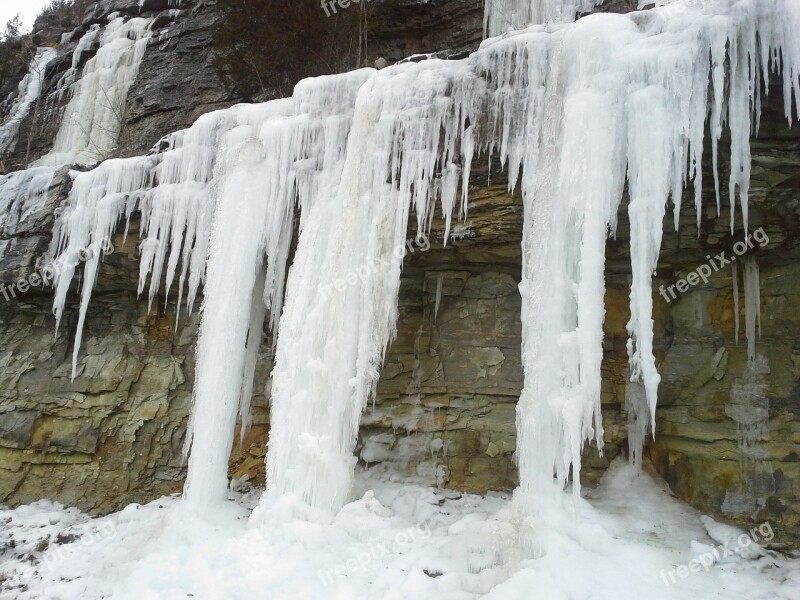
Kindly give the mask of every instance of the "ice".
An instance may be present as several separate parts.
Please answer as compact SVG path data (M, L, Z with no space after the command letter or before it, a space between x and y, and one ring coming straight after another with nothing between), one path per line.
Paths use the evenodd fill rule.
M301 230L296 254L289 274L285 308L280 324L272 382L272 424L267 461L268 485L263 506L253 517L260 522L284 494L291 494L316 511L338 510L349 498L355 460L353 453L361 414L376 386L385 350L394 337L400 274L409 216L413 207L419 235L427 233L436 200L449 193L440 204L453 210L455 186L442 186L439 174L467 165L459 144L467 135L464 110L468 93L458 76L467 68L464 62L453 65L443 61L425 61L369 73L355 100L353 123L345 147L342 143L322 153L325 157L340 151L340 172L325 175L319 194L310 205L302 200Z
M265 312L269 308L274 325L280 313L287 258L292 237L296 197L303 211L302 232L294 265L298 265L315 225L305 211L329 210L342 172L347 134L350 128L355 94L369 73L360 70L343 77L309 80L298 86L293 99L262 105L257 126L248 130L241 127L232 129L225 135L219 157L225 161L216 177L216 209L206 283L194 402L187 447L191 446L189 477L184 491L188 501L198 506L212 505L226 494L228 456L237 415L243 416L243 430L249 419L249 397ZM273 375L273 423L278 409L280 391L279 376ZM323 339L308 323L305 328L311 338ZM273 428L272 446L281 427Z
M434 316L434 321L437 319L442 297L443 285L443 274L438 274L436 281L435 297ZM447 234L444 239L447 240Z
M89 51L93 45L97 42L102 32L102 26L98 23L93 23L88 29L79 39L72 55L70 68L60 77L56 85L56 90L52 97L48 97L48 108L52 100L60 103L65 94L71 91L74 84L81 70L82 60L83 53ZM70 42L67 38L66 43Z
M54 309L59 320L78 256L87 254L73 366L77 364L82 328L100 260L122 220L142 210L140 293L149 282L149 300L178 276L178 297L190 310L202 281L205 297L188 446L191 450L186 496L194 506L218 506L225 496L227 463L237 416L247 427L249 399L264 317L277 332L272 387L267 493L251 521L262 524L289 514L328 521L350 498L355 460L353 453L361 413L374 390L386 348L394 337L399 280L409 221L424 235L439 211L449 232L453 215L466 220L470 166L474 155L495 154L509 174L509 189L521 191L524 207L521 285L524 386L517 409L520 501L528 511L558 504L569 480L577 503L582 452L587 443L603 448L600 402L606 237L614 234L626 186L632 262L629 333L630 386L637 391L632 452L636 464L647 426L654 433L659 375L653 354L652 277L660 252L663 222L671 202L676 227L683 188L692 185L698 218L703 199L700 163L708 118L714 157L727 123L736 167L731 208L740 207L746 229L749 140L769 71L783 75L789 117L798 85L800 5L795 1L739 0L728 3L695 3L679 12L663 8L628 15L596 14L569 24L546 24L488 40L469 58L453 61L429 60L302 81L289 99L219 111L200 118L190 129L167 136L148 157L107 161L91 172L78 175L55 232L51 258L73 266L59 274ZM300 207L299 238L283 294L295 206ZM746 297L757 297L757 275L745 274ZM753 332L758 313L755 301L747 303Z
M37 167L0 176L0 237L11 237L18 234L19 230L36 211L44 206L47 199L47 193L55 172L55 168L49 167Z
M81 39L73 57L72 78L80 60L80 55L86 46L84 39L90 44L99 33L100 46L96 55L85 64L80 79L73 84L67 79L72 96L64 111L61 124L52 151L37 161L37 165L90 164L107 158L116 147L119 133L125 119L127 92L135 80L151 34L149 30L150 19L140 18L126 19L118 16L101 30L90 31Z
M52 48L38 48L28 68L28 72L18 86L17 93L8 109L6 119L0 122L0 156L11 153L17 145L17 137L20 126L30 112L32 106L38 106L41 89L47 65L56 57L57 51Z
M642 462L644 445L647 432L651 426L651 413L648 405L644 387L641 381L627 379L625 385L625 410L627 414L628 456L630 464L637 468L641 468Z
M182 0L169 0L169 6L180 6L182 2ZM141 10L143 8L146 1L147 0L139 0L139 6Z
M745 299L745 334L747 341L747 351L748 361L751 366L755 364L756 356L756 328L758 328L758 334L760 337L761 327L761 310L760 287L760 278L758 264L755 258L751 257L747 257L742 263L743 277L743 284Z
M734 311L735 333L735 341L738 345L740 329L739 298L738 267L736 262L731 262L732 274L732 283L733 301Z
M606 0L487 0L484 9L484 30L487 37L497 36L511 30L519 30L533 24L554 23L562 23L574 21L577 15L581 13L586 13L596 6L601 4Z

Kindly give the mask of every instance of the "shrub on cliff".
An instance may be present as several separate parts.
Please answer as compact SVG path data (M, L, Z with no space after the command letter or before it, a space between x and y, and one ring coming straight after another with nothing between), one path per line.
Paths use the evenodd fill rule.
M222 19L214 38L215 66L223 82L238 95L247 100L290 95L295 83L303 78L345 71L357 67L359 62L362 12L363 4L355 4L328 17L320 4L320 0L239 0L221 5Z
M35 47L29 36L23 35L20 14L6 23L4 28L0 33L0 102L4 101L6 94L13 90L17 81L21 79L35 53ZM0 117L2 117L2 107L0 107Z
M44 6L37 18L37 23L41 18L58 24L66 30L76 27L81 24L85 12L88 7L94 4L94 0L50 0L50 2Z

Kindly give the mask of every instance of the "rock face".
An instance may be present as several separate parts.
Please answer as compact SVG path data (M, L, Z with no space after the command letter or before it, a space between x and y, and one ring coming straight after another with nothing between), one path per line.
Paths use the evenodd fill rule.
M667 302L657 288L674 284L720 253L734 255L727 208L717 217L710 188L699 232L691 200L686 200L679 233L668 218L654 293L657 360L662 377L657 437L647 443L646 456L678 496L710 514L771 524L790 533L800 525L800 424L800 324L797 317L800 216L800 134L784 125L779 90L772 91L754 151L750 230L761 228L770 239L737 260L756 260L761 271L762 332L754 366L748 365L745 340L734 340L734 309L730 266ZM180 490L185 473L182 451L194 377L193 349L200 317L177 313L174 303L158 297L151 310L135 297L137 272L135 220L126 241L119 235L102 268L89 312L77 379L71 383L69 366L76 307L68 306L61 331L54 337L49 290L38 287L0 302L0 503L17 504L47 497L99 513ZM520 360L521 198L506 193L506 181L497 167L489 184L484 157L473 168L468 221L457 226L445 248L440 225L408 255L401 285L398 336L389 351L374 404L364 413L357 453L362 464L445 486L479 492L515 487L515 410L523 379ZM127 101L118 155L145 152L167 132L185 127L200 114L234 102L212 68L211 38L219 15L215 1L184 0L179 14L169 12L167 2L145 2L141 10L156 19L156 30ZM475 46L481 39L482 8L476 1L377 0L369 5L370 60L381 58L389 64L409 54L447 49L450 55ZM604 456L589 448L583 473L588 484L596 480L611 460L627 452L625 399L629 261L627 214L621 214L616 238L609 241L602 399L606 435ZM0 239L0 281L9 284L29 274L50 241L54 211L69 190L66 168L55 176L45 204L19 229ZM255 387L253 428L232 448L231 475L262 483L268 430L267 383L272 359L268 340L262 349ZM115 10L138 15L138 1L106 0L93 7L47 78L52 86L82 31ZM41 156L51 144L55 125L24 124L20 138L35 130L33 149ZM604 10L629 10L628 0L608 3ZM744 298L738 303L744 336ZM19 151L10 160L20 166Z
M679 233L665 237L666 248L657 275L671 283L724 251L733 264L755 259L761 271L761 334L756 346L756 364L748 366L746 343L742 335L745 320L743 298L739 301L740 339L736 344L731 265L713 275L708 285L695 287L670 304L660 300L666 312L663 318L659 428L649 456L678 496L707 511L731 518L767 521L791 529L796 543L800 521L800 472L799 456L800 365L800 322L797 312L800 288L798 235L800 231L800 133L787 127L780 108L780 96L774 89L764 124L752 147L753 165L750 226L752 231L762 227L770 240L738 257L733 249L743 236L731 238L727 209L718 219L709 207L698 234L689 217ZM739 289L742 271L739 265Z

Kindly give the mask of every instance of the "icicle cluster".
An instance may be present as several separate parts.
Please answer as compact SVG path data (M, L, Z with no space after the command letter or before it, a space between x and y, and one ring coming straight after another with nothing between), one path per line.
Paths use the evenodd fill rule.
M345 147L343 138L323 154L340 156L341 162L311 205L302 204L302 229L287 286L286 304L280 324L272 386L272 425L267 462L267 504L289 492L313 508L328 509L348 502L355 460L353 453L362 412L377 383L385 351L394 336L400 275L410 211L415 212L418 234L425 234L433 217L434 202L439 200L448 225L456 202L459 181L468 179L473 144L469 122L473 121L469 65L432 61L406 64L371 74L357 92L352 126Z
M47 65L54 59L57 54L56 50L51 48L38 48L28 68L28 72L19 85L17 93L8 110L7 117L0 125L0 156L10 153L16 147L19 127L39 98Z
M509 31L520 30L530 25L550 23L568 23L574 21L579 14L589 12L596 6L601 4L606 0L486 0L484 10L484 32L487 37L492 37L500 35Z
M787 116L800 108L800 6L793 0L740 0L692 7L677 17L661 9L627 15L593 15L570 25L544 26L485 42L477 53L462 61L426 61L303 81L290 99L212 113L166 141L167 150L134 160L110 161L77 178L55 240L53 257L91 247L99 255L121 219L140 207L145 230L140 291L151 274L150 297L157 291L165 262L169 285L181 260L180 290L188 273L191 306L211 239L190 437L191 453L187 498L202 505L224 498L227 464L237 413L246 413L263 318L269 309L273 325L280 314L272 392L272 412L265 507L288 494L317 509L334 509L348 500L360 414L375 386L386 347L394 335L397 293L408 218L414 212L419 232L426 232L438 201L448 228L461 191L460 217L465 217L469 168L475 153L496 153L508 170L511 189L520 188L524 201L522 300L524 388L518 407L518 455L522 496L540 500L556 497L571 475L578 494L581 451L588 440L603 447L600 401L606 237L613 232L626 181L630 197L632 275L629 355L632 384L641 387L646 408L636 413L653 428L659 378L653 355L651 276L660 252L663 220L671 197L677 225L682 189L692 181L698 210L702 199L701 159L708 120L715 166L724 123L732 133L731 205L740 204L746 220L750 134L769 71L779 71L784 79ZM281 313L280 302L295 200L301 208L300 234ZM98 258L87 262L79 327L83 325ZM71 272L59 280L55 313L60 316ZM212 234L209 217L216 204Z
M63 112L60 128L56 136L52 151L37 161L37 165L89 164L102 160L109 156L116 146L119 133L125 118L125 106L128 90L135 80L151 34L149 30L150 20L141 18L128 19L117 17L112 20L102 29L94 27L82 37L73 55L73 64L59 83L58 96L68 89L72 97ZM84 65L81 78L75 81L79 67L81 54L99 37L100 47L95 55Z

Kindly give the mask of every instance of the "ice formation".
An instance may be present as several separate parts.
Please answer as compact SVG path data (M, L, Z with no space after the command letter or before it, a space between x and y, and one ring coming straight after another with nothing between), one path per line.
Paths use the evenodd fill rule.
M758 329L758 334L760 337L761 327L760 275L757 260L752 257L747 257L743 262L743 283L745 298L745 335L747 342L747 353L749 364L754 365L756 358L756 329Z
M732 268L732 277L733 299L734 311L735 333L735 341L738 345L740 328L739 301L738 267L736 262L732 262L731 266Z
M150 37L149 19L137 18L126 20L122 17L116 17L102 29L92 29L83 36L73 56L73 66L66 74L62 86L70 85L71 98L63 113L61 125L56 137L52 151L36 162L40 165L90 164L107 158L116 146L119 133L124 120L125 106L128 90L136 77ZM75 77L81 54L99 36L100 45L97 54L86 63L80 78L74 84L69 80Z
M57 54L56 50L51 48L38 48L29 66L27 74L19 84L17 94L10 105L7 118L0 125L0 156L12 152L17 143L17 137L20 125L29 114L32 106L38 102L47 65L53 60Z
M348 502L356 458L353 454L361 414L377 383L384 353L395 332L399 280L410 210L415 210L418 234L426 234L438 199L448 224L455 206L459 177L467 177L472 152L471 111L468 64L428 61L370 73L357 91L352 125L321 154L339 157L340 164L311 206L301 203L303 213L297 251L289 274L285 307L280 323L272 388L272 424L267 462L266 504L290 492L315 509L331 509ZM332 288L333 295L322 295L319 290Z
M51 167L38 167L20 171L16 171L0 177L0 237L9 238L18 233L18 228L26 223L30 216L44 205L47 199L47 193L54 176L55 169ZM0 242L0 256L4 250L3 246L5 242Z
M632 274L629 354L632 384L642 386L646 407L641 417L653 426L659 379L652 351L652 274L660 250L663 220L671 197L676 225L683 188L691 182L699 211L702 186L700 163L709 120L714 158L725 123L731 130L733 161L731 204L740 206L746 222L750 132L770 70L783 75L787 118L800 109L800 4L794 0L739 0L687 7L680 15L660 9L626 15L594 15L570 24L540 26L486 41L474 55L459 61L430 60L303 81L290 99L207 114L188 130L168 136L148 157L109 161L78 177L58 225L51 256L72 263L88 247L75 355L101 253L121 220L140 207L143 217L141 292L149 274L151 302L158 290L165 265L168 288L181 264L179 297L188 275L188 305L194 302L211 239L190 434L191 456L186 495L196 505L210 505L225 497L226 467L237 415L246 412L263 316L278 324L264 511L288 495L315 509L335 510L348 500L360 414L375 387L386 347L394 335L397 293L408 219L413 213L418 234L427 232L438 201L449 233L453 216L466 218L469 171L474 154L496 154L509 172L509 188L521 190L524 203L522 302L524 388L517 409L521 497L536 503L558 497L571 475L578 495L581 452L588 441L603 446L600 400L606 236L613 233L626 182L630 200ZM280 308L295 203L300 206L300 235ZM74 267L59 275L54 312L60 318ZM754 277L746 274L745 288L754 290Z
M757 259L753 257L746 257L741 261L743 277L745 317L745 337L747 341L747 354L749 367L754 368L756 361L756 346L757 336L756 332L758 328L758 338L761 333L761 321L760 274ZM739 296L739 268L736 262L732 262L732 277L734 316L735 340L738 345L740 331Z
M509 31L522 29L532 24L557 23L566 23L574 21L577 15L589 12L596 6L601 4L606 0L486 0L484 10L484 30L487 37L497 36Z

